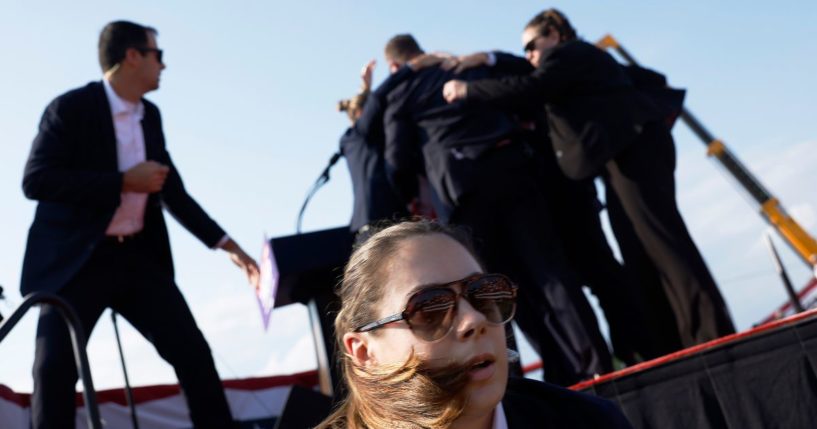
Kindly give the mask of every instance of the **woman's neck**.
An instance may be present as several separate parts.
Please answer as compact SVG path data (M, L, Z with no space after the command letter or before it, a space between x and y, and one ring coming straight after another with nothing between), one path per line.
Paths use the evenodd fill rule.
M450 429L493 429L493 419L495 410L491 410L489 413L481 415L463 415L453 422Z

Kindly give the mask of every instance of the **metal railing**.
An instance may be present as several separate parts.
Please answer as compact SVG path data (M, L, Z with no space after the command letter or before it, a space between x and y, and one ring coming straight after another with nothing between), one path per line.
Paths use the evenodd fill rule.
M36 305L52 305L57 309L67 324L70 335L79 377L83 385L83 397L87 413L88 427L92 429L102 429L98 405L96 399L96 394L91 376L86 349L86 337L76 313L68 303L58 296L52 293L40 292L35 292L26 296L20 305L0 326L0 343L21 319L27 311Z

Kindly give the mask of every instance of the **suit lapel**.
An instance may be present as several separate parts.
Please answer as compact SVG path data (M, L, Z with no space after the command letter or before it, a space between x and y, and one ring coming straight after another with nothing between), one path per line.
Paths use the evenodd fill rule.
M96 101L96 108L98 119L97 123L101 125L99 131L100 135L99 141L103 144L99 152L103 162L107 169L118 171L118 158L117 153L116 138L110 104L108 99L102 82L96 82L93 87Z
M142 101L144 105L144 116L141 122L143 132L145 147L146 159L151 160L160 160L161 143L157 120L153 111L148 105L144 98Z

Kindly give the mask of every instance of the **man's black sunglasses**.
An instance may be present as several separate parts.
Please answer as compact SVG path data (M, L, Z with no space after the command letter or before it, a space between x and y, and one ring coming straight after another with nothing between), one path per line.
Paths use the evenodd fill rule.
M138 47L134 49L136 49L143 55L144 55L149 52L155 52L156 54L156 58L158 62L163 64L163 51L162 49L147 47Z
M497 325L505 324L512 319L516 308L517 287L506 276L499 274L475 274L464 279L423 289L415 293L408 299L405 309L400 313L357 327L354 332L368 332L403 319L417 337L425 341L436 341L446 336L452 329L460 296L464 297L472 307L483 314L490 323ZM462 292L458 292L451 287L458 286Z
M535 45L537 41L540 37L544 37L541 35L537 35L536 37L532 38L529 42L524 45L523 49L525 53L531 52L535 49Z
M546 28L546 29L535 37L533 38L524 45L523 49L525 53L527 53L534 50L535 49L535 45L537 40L542 37L547 37L550 33L550 28Z

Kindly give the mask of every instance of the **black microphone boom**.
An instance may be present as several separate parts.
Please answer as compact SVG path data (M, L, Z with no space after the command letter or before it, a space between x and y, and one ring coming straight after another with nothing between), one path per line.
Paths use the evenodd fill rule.
M308 193L298 215L296 225L296 233L301 235L302 229L302 219L306 208L309 202L318 190L330 180L330 170L338 161L342 157L342 153L339 151L332 155L329 162Z

